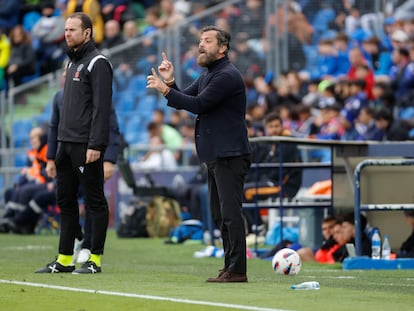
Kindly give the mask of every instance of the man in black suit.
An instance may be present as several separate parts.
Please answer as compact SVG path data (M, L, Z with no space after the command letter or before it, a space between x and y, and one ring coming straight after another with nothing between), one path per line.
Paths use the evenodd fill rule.
M201 30L201 35L199 43L199 53L197 61L200 66L208 69L188 87L181 91L174 82L174 67L165 54L162 54L162 61L158 68L158 75L153 67L152 74L148 76L147 88L154 88L164 95L168 101L167 105L179 109L184 109L197 115L196 119L195 138L196 147L199 160L206 163L208 168L208 181L211 211L214 220L222 235L225 256L224 265L217 277L209 278L206 282L247 282L246 265L246 245L244 221L242 215L243 187L245 178L250 166L250 159L251 147L248 140L245 116L246 110L246 94L244 81L241 74L230 61L227 55L229 50L231 35L215 26L207 26Z

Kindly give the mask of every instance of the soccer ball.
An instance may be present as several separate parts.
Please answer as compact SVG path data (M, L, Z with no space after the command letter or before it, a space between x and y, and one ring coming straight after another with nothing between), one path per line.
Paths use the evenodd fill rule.
M278 274L287 275L294 275L298 274L301 268L302 263L300 257L297 252L291 249L287 248L283 248L276 253L272 259L272 267L274 272Z

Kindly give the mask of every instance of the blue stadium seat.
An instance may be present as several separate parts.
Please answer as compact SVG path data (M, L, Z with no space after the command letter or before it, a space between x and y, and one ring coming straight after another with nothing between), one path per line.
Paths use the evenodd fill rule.
M35 11L30 11L25 14L22 19L22 23L23 27L27 32L31 32L32 28L41 17L41 15L39 12Z
M138 105L137 113L139 113L139 115L145 119L151 119L153 112L157 107L158 105L158 101L157 96L153 95L146 95L139 100Z
M130 113L136 110L136 106L137 102L134 95L132 93L125 91L120 96L115 108L117 113L120 112L121 114L124 113Z
M29 146L30 142L29 135L31 130L33 126L32 121L27 119L23 119L21 120L17 120L13 123L12 128L12 133L14 141L14 146L17 147L25 147Z
M54 103L50 102L44 108L43 112L35 116L34 119L35 123L39 125L40 126L44 124L49 123L51 118L52 112L52 108L53 104Z
M125 126L124 137L126 141L130 144L133 144L144 143L147 141L146 122L139 116L135 116L130 118L127 122Z
M146 94L147 91L146 86L147 82L147 78L146 75L141 74L139 75L133 76L130 80L128 84L127 90L133 93L135 96L140 97Z
M14 156L14 163L15 167L22 167L26 166L27 157L25 153L19 153Z
M316 14L312 22L312 26L313 26L315 32L314 37L315 43L318 43L319 40L322 35L328 31L329 27L329 23L335 19L335 13L333 9L331 8L325 8L320 10L319 10Z

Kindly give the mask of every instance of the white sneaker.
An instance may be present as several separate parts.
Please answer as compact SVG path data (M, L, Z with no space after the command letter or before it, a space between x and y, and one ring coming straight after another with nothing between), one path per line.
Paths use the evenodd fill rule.
M84 248L82 249L81 249L77 258L77 263L84 263L88 261L91 255L91 253L89 249Z
M73 254L73 258L72 263L74 264L76 262L82 247L83 240L78 240L76 237L75 240Z

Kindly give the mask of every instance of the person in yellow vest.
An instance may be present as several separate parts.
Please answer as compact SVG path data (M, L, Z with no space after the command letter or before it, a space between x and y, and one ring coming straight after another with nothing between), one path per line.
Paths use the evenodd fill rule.
M7 67L9 60L10 56L11 48L9 40L7 36L3 31L4 30L0 29L0 90L1 90L5 89L6 85L4 77L5 72L5 68Z

